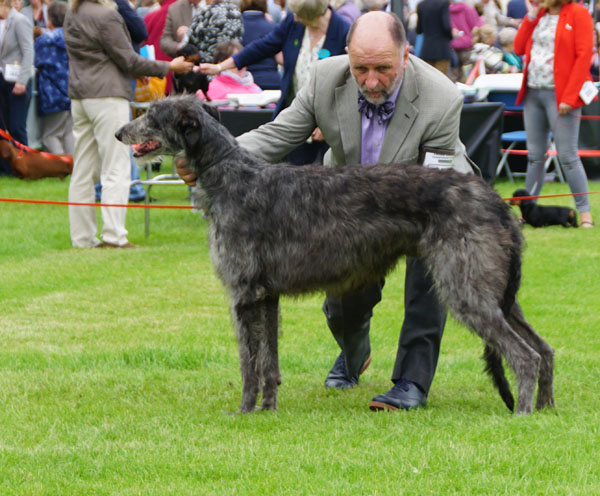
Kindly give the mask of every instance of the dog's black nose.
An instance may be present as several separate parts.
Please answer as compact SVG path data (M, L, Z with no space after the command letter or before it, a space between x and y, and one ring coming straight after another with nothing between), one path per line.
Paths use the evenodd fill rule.
M116 139L120 141L122 141L122 129L119 129L115 134Z

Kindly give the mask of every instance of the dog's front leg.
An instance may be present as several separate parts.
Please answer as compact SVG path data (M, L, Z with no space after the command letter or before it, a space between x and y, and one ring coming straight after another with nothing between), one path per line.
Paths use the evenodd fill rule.
M261 410L273 410L277 409L277 392L278 386L281 382L278 359L279 306L279 296L267 296L264 302L264 339L261 343L260 364L262 370L263 386L263 396Z
M241 413L247 413L253 411L256 406L259 387L259 370L257 361L258 357L260 342L260 333L264 332L262 328L262 302L245 303L238 301L233 303L233 317L235 321L237 337L239 346L240 364L243 386L242 399L239 411Z

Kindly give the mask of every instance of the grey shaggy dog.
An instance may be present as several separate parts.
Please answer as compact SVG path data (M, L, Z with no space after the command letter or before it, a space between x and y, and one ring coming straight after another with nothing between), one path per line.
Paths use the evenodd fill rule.
M522 237L518 226L504 201L479 178L415 165L382 164L339 167L272 165L260 160L239 146L230 134L215 118L214 112L193 96L171 97L153 104L145 115L120 128L115 137L127 144L140 144L136 155L149 159L159 154L176 155L184 154L202 186L212 222L210 230L211 255L218 274L230 294L232 314L238 337L243 389L240 412L252 412L262 391L262 410L276 409L280 375L278 361L279 297L324 290L333 295L341 295L380 281L404 255L419 256L432 276L439 298L456 318L484 339L486 367L509 410L515 408L502 363L502 356L515 373L518 385L517 413L530 414L537 380L538 386L536 409L553 405L553 350L527 323L516 300L521 274Z

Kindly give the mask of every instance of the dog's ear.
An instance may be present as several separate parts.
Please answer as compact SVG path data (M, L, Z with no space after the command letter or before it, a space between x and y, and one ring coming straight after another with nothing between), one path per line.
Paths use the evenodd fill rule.
M193 108L182 108L177 123L180 132L184 139L186 149L192 149L196 148L200 145L202 137L202 130L200 121L197 110L195 112Z
M203 103L202 105L204 110L212 117L219 122L220 122L220 115L217 108Z
M15 154L13 151L12 146L9 142L4 140L0 140L0 158L11 162Z
M188 125L184 129L183 135L185 140L186 145L186 149L195 149L199 147L201 143L202 139L202 130L198 122Z

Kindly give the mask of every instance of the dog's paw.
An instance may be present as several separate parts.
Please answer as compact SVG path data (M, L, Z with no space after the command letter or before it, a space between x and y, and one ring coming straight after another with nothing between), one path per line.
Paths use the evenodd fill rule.
M238 412L233 412L233 414L246 414L251 413L257 410L257 407L255 406L251 407L247 406L240 406L240 408L236 411Z
M263 402L263 404L259 407L260 411L275 411L277 410L277 406L275 402L271 402L267 403Z

